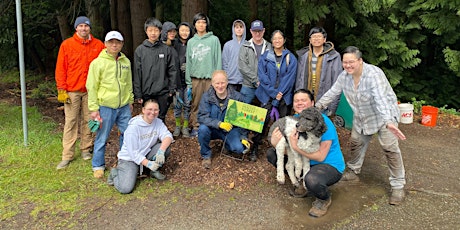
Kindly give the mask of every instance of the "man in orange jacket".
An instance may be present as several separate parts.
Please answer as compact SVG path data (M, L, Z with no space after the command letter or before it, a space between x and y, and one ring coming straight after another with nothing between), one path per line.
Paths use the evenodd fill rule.
M58 92L58 101L64 103L65 121L63 136L63 141L62 161L57 165L57 169L62 169L67 167L74 157L76 140L77 140L79 125L81 137L80 145L81 155L84 160L92 159L90 151L93 144L93 138L87 124L89 119L88 100L86 85L87 76L90 63L94 60L105 47L101 41L95 38L90 34L91 28L90 20L87 17L81 16L75 20L74 27L76 31L73 37L64 40L60 47L56 65L55 76Z

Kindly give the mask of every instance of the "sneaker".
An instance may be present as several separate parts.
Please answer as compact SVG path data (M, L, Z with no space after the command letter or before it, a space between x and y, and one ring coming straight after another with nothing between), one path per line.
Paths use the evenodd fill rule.
M210 169L211 167L211 159L209 158L207 159L203 159L202 164L202 166L206 169Z
M191 133L190 132L190 137L197 137L198 135L198 129L193 129Z
M399 205L403 202L405 197L405 193L403 189L393 189L391 195L389 199L389 204L392 205Z
M341 180L344 181L359 181L359 178L357 174L356 174L351 170L347 169L342 176Z
M187 127L183 127L181 131L183 136L184 137L189 138L190 136L189 129Z
M152 176L150 177L156 178L158 180L165 180L166 178L166 176L161 173L157 170L158 171L151 171L150 175Z
M58 164L56 169L58 170L66 168L69 164L70 162L70 160L63 160Z
M254 148L249 155L249 160L253 162L256 162L258 157L257 158L258 153L258 149L257 146L254 146Z
M303 185L299 185L299 186L292 188L289 192L290 195L297 198L302 198L307 197L308 192L307 188L306 190Z
M180 135L181 130L179 126L176 126L174 132L173 131L173 136L176 137Z
M100 169L96 170L94 170L93 175L95 178L102 178L104 174L104 170Z
M91 153L89 152L82 152L81 155L82 159L86 161L86 160L90 160L92 157Z
M309 212L309 215L315 217L320 217L325 215L327 211L329 206L331 205L332 199L330 198L327 200L323 200L316 198L316 200L312 203L312 207Z

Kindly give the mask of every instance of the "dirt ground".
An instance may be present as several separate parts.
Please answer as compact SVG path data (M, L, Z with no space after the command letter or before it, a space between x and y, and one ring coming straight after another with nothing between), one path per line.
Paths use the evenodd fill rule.
M275 178L275 169L266 162L264 150L267 143L260 147L260 154L258 162L239 161L228 158L220 154L221 142L213 141L213 165L211 170L202 169L197 139L178 137L172 145L172 155L162 169L170 181L182 184L184 188L173 192L167 197L158 197L152 194L151 203L135 199L124 205L107 205L96 210L82 210L82 220L75 228L85 228L104 229L108 227L115 229L301 229L312 227L323 229L402 229L424 227L435 229L453 229L460 226L459 214L460 182L459 156L460 146L460 117L440 114L436 127L432 128L419 125L420 117L415 115L413 124L399 126L408 139L400 143L406 169L407 183L406 187L407 201L401 206L387 206L389 186L386 162L376 138L371 142L362 171L361 181L356 183L340 182L332 188L334 202L326 216L318 219L308 217L308 211L311 206L312 197L302 199L290 197L287 192L289 185L277 185ZM28 99L29 106L37 106L44 116L49 117L60 124L59 128L62 132L64 120L63 112L54 98L47 100ZM20 106L20 99L16 85L7 85L0 89L1 101ZM117 132L114 128L109 141L106 154L107 167L116 162L116 152L118 148ZM17 228L50 228L47 224L16 220L10 223L1 223L0 227ZM345 159L349 158L349 131L341 128L338 131ZM200 194L189 195L186 188L198 188L203 187L224 191L210 195L207 190ZM167 126L172 131L174 127L171 111L167 118ZM135 106L135 114L139 111L139 105Z

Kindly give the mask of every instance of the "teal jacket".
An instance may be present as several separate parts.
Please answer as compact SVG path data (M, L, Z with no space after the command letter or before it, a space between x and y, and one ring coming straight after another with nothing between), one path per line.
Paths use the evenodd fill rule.
M186 84L190 86L192 85L191 78L206 79L211 79L212 73L216 70L221 70L222 68L221 45L219 39L211 33L213 32L209 32L204 35L200 37L196 34L189 40L187 44L186 59Z
M86 85L88 92L88 106L90 111L98 111L100 106L108 107L115 109L120 108L128 104L132 104L134 100L132 80L131 64L128 58L122 53L120 53L117 59L107 53L105 49L101 51L98 57L91 62L89 69Z

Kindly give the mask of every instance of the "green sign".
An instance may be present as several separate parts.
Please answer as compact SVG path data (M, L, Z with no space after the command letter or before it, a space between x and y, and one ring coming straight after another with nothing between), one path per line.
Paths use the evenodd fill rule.
M267 113L267 109L261 108L256 106L241 102L230 99L228 105L224 121L236 126L261 133L264 125L265 120Z

